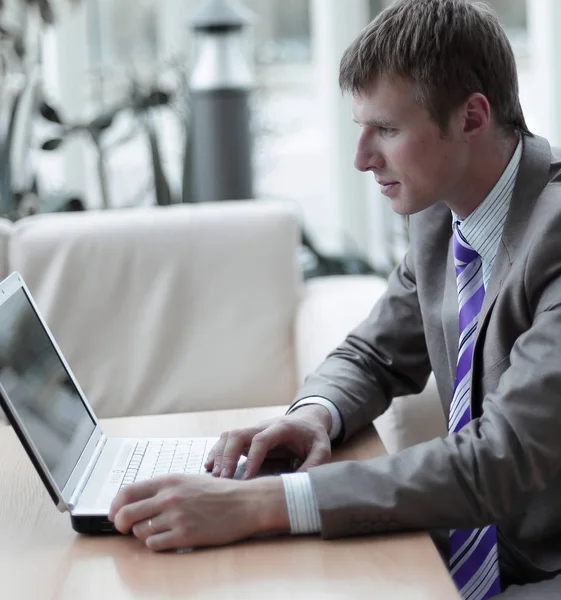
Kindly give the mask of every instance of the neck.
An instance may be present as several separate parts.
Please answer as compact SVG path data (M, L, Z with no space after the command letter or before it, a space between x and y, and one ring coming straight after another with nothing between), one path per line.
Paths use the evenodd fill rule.
M463 176L456 187L459 193L454 195L454 200L446 203L453 212L463 219L469 216L486 198L498 181L511 160L518 143L518 136L509 136L508 138L500 137L483 140L473 145L468 160L468 164Z

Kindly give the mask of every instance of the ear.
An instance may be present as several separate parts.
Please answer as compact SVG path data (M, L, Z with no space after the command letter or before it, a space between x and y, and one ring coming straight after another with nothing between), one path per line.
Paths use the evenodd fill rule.
M491 122L491 108L488 100L483 94L477 93L473 93L464 104L463 117L463 131L464 135L471 137L479 134L488 129Z

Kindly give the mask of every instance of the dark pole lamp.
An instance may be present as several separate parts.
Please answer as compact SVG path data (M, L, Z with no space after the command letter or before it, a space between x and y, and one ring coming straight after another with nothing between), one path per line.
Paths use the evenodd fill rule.
M237 0L205 0L200 11L190 18L189 22L197 37L197 54L189 83L190 109L187 159L190 163L189 176L184 183L184 201L193 202L248 199L253 197L252 141L251 136L250 95L254 85L252 70L249 66L243 52L244 29L253 22L253 14Z

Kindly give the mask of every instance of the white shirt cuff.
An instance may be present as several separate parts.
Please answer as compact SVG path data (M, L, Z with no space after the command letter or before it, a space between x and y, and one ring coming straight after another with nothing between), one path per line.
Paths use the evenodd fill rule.
M299 401L293 406L287 414L289 414L301 407L307 405L320 405L326 408L331 413L331 428L329 432L329 439L332 441L338 437L342 429L342 422L340 414L335 405L330 401L322 397L316 396L310 396Z
M306 473L281 474L285 493L291 530L291 534L307 534L320 532L321 526L320 514L315 495L312 486L310 476Z

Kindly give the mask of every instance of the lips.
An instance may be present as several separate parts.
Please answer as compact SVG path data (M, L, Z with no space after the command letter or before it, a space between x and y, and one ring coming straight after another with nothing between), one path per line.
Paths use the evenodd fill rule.
M397 188L400 182L390 181L377 181L381 187L381 193L389 197L393 197L397 192Z

